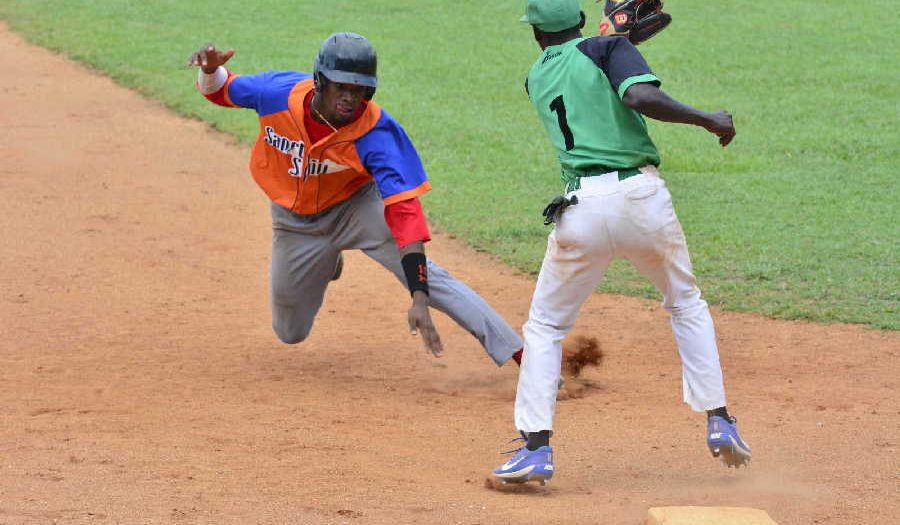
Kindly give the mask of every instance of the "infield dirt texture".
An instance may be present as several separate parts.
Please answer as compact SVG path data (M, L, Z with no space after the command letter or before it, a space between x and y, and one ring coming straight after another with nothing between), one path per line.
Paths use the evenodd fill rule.
M894 523L898 520L900 335L847 326L774 321L751 315L715 312L731 406L756 454L749 470L726 471L705 449L703 418L682 405L679 363L666 315L653 301L595 294L584 307L575 332L597 336L605 356L600 368L585 370L586 397L560 402L556 437L558 476L549 486L510 494L485 490L482 482L511 436L515 367L494 368L471 337L441 315L436 319L447 348L444 359L433 360L405 329L406 298L398 282L362 255L348 254L343 278L332 285L310 341L295 347L280 345L270 330L267 282L270 232L267 201L246 172L248 148L198 122L187 121L96 74L32 46L0 27L0 224L2 228L0 292L0 524L98 523L633 524L642 523L648 506L721 505L763 508L781 525ZM524 322L534 282L438 233L428 253L484 295L515 327Z

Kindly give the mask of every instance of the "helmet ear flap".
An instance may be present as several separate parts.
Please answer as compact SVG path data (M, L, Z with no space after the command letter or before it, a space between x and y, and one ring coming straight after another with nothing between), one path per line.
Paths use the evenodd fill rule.
M314 61L313 70L314 87L316 91L321 92L323 88L322 74L320 70L321 62L321 52L317 54L317 55Z

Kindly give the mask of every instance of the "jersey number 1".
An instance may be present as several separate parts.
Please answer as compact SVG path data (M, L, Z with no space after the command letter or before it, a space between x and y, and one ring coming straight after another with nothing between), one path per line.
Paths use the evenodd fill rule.
M556 113L559 126L564 138L566 152L574 148L574 138L566 118L566 110L562 95L558 95L549 105L550 110Z

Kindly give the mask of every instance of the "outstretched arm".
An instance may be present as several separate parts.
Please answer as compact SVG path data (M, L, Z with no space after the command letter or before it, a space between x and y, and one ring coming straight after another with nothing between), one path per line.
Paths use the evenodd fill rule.
M217 49L214 44L210 43L200 48L189 57L188 65L199 67L197 82L196 86L207 100L224 107L235 107L234 103L228 98L226 86L235 75L222 66L234 55L234 49L229 49L223 52Z
M628 88L622 100L627 106L648 117L662 121L700 126L719 137L719 142L723 147L729 145L736 133L731 114L726 111L722 111L714 113L705 112L679 102L668 95L656 86L648 83L635 83Z
M432 322L429 312L427 262L424 251L424 244L430 237L424 215L417 197L431 188L416 149L403 129L386 111L382 110L381 118L374 128L356 141L357 152L365 167L372 175L385 202L384 218L397 243L408 287L412 295L412 302L408 316L410 332L414 334L421 333L427 350L436 356L442 355L442 347L440 338Z

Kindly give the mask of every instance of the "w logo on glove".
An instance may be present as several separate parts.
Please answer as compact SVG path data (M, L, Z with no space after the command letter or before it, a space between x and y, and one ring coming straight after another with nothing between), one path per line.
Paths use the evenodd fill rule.
M604 11L604 16L599 25L599 36L620 36L627 37L632 43L636 45L650 38L665 28L671 21L671 15L662 11L663 5L663 0L606 0Z
M617 27L622 27L626 26L631 19L631 15L627 12L621 11L613 14L613 19Z

